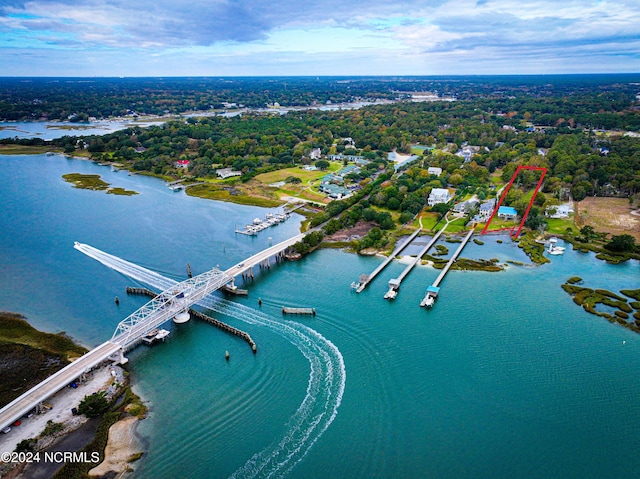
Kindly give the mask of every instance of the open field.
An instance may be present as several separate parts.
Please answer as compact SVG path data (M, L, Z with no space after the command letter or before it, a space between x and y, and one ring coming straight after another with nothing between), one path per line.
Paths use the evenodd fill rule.
M43 154L49 151L60 152L62 150L54 148L50 146L29 146L13 144L8 144L6 145L0 145L0 154L10 155L31 154Z
M582 201L575 203L575 212L576 224L580 227L587 225L591 226L597 231L603 232L606 231L613 235L629 234L635 237L636 241L640 241L640 216L631 215L632 208L627 199L621 198L610 198L588 197Z
M547 232L551 234L562 235L567 234L567 228L569 228L573 231L573 235L577 233L578 229L575 225L573 220L573 216L567 219L559 218L550 218L547 220L548 224Z
M304 184L306 184L310 181L315 181L330 173L340 170L342 168L342 164L338 162L331 162L330 166L327 170L323 171L320 170L310 171L305 170L299 167L294 167L283 169L261 174L256 176L255 179L267 185L278 182L283 181L290 176L293 176L301 179Z

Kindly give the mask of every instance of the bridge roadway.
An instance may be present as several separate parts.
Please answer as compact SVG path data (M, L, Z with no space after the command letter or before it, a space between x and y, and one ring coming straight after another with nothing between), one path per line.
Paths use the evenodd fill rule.
M60 370L0 409L0 431L8 426L45 400L75 380L85 372L110 358L119 357L116 361L126 362L123 353L139 342L149 332L199 301L205 296L218 289L244 272L286 249L302 239L309 232L305 232L268 248L223 271L216 268L190 279L173 285L131 315L120 322L111 339L90 351ZM87 245L76 242L74 248L110 267L116 263L125 268L133 264ZM141 275L131 274L134 278L145 281Z
M119 344L107 341L84 355L46 379L4 407L0 411L0 431L8 426L61 389L75 380L85 372L118 352L122 348Z

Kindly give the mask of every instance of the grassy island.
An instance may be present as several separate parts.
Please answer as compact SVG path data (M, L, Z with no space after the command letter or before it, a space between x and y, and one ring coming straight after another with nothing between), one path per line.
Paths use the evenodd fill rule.
M129 196L138 194L136 191L128 190L121 188L110 188L110 184L101 179L100 175L73 173L62 175L64 180L70 183L73 183L75 188L87 189L97 191L105 191L109 194L122 195Z
M452 265L450 269L453 270L480 271L492 272L503 271L504 267L498 264L500 260L496 259L484 260L485 259L475 260L463 258L458 258ZM425 259L433 264L434 269L444 269L448 261L448 260L429 255L425 255Z
M621 290L619 294L603 289L593 289L575 285L583 281L578 277L573 277L561 286L568 294L572 296L573 300L577 305L582 306L584 310L594 315L602 317L613 323L617 323L624 327L634 331L640 333L640 301L636 301L628 302L625 296L635 299L640 298L640 289L632 290ZM603 305L609 311L597 311L598 305Z
M532 232L528 232L521 236L518 241L518 245L527 255L531 259L533 263L540 265L551 261L548 258L544 256L544 245L540 243L536 242L535 234Z

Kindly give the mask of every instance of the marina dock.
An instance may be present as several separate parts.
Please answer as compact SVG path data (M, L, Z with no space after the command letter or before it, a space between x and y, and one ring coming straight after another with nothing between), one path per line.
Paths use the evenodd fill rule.
M370 275L363 274L360 278L358 283L353 285L358 293L362 292L371 281L398 255L410 244L421 231L423 227L420 227L401 245L396 248L389 257L387 257Z
M389 281L389 289L383 298L388 299L395 299L402 281L435 243L444 231L447 225L439 231L434 236L417 255L403 271L398 278L395 278Z
M473 226L464 239L431 286L428 287L425 296L419 305L422 307L432 307L439 293L439 285L446 275L452 265L458 257L470 239L474 232Z
M244 229L235 228L235 233L251 236L255 236L261 231L285 221L289 218L290 214L289 212L285 213L267 213L264 219L255 218L251 224L245 225Z

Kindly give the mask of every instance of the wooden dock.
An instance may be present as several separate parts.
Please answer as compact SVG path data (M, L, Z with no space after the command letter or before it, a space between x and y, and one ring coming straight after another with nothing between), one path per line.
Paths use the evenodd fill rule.
M398 255L410 244L421 231L423 227L419 227L415 232L410 235L408 239L395 249L390 256L385 259L383 263L376 267L372 273L368 275L362 275L358 283L355 287L357 293L362 292L373 279Z
M466 245L473 234L475 225L474 225L463 240L457 249L431 286L427 290L425 296L419 305L422 307L432 307L439 293L439 285L446 275L452 265L456 260Z
M302 308L288 307L282 306L282 313L285 314L308 315L316 316L316 312L315 308Z
M427 244L407 266L403 271L398 278L393 279L389 281L389 291L385 295L385 299L395 299L402 281L435 243L437 241L448 225L448 224L435 234Z

